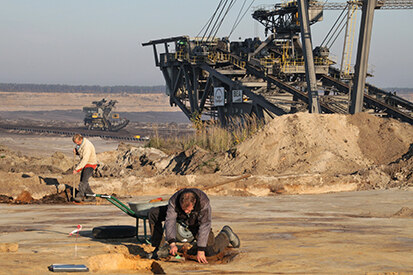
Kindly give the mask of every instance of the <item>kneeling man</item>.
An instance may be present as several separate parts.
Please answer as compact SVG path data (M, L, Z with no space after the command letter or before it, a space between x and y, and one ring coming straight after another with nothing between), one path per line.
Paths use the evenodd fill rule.
M192 233L196 240L196 244L187 252L190 254L196 254L199 263L207 263L206 256L212 256L217 254L224 250L230 244L235 248L240 247L240 241L238 237L229 226L224 226L218 235L215 238L211 228L211 208L209 199L205 193L199 189L195 188L186 188L178 191L171 197L167 206L162 206L151 209L149 213L149 220L152 236L151 242L155 249L152 254L152 259L157 259L160 257L165 257L170 254L175 255L178 251L176 244L176 222L184 223ZM159 249L163 235L163 221L165 221L165 239L169 246L169 254Z

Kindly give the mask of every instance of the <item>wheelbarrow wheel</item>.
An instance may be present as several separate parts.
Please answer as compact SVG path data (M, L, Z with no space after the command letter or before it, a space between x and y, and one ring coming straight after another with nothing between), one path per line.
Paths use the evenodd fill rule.
M92 232L93 238L98 239L108 239L123 238L127 238L136 237L136 227L134 226L119 225L117 226L101 226L93 228Z

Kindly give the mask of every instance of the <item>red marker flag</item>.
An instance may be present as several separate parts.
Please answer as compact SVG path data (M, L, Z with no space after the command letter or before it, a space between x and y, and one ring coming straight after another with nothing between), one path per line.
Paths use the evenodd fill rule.
M77 225L77 229L73 230L70 234L69 232L69 236L71 236L80 232L82 228L82 225Z

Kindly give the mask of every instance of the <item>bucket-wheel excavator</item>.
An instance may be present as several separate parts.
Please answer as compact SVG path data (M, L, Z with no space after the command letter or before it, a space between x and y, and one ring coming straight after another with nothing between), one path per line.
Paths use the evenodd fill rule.
M155 65L160 68L166 83L166 93L170 99L170 104L179 107L189 119L215 119L225 125L233 116L254 115L265 120L265 114L271 117L301 111L306 111L314 113L347 113L370 112L380 116L391 117L413 124L413 103L365 82L366 76L371 76L367 69L374 10L395 9L413 9L413 0L389 1L362 0L339 3L328 3L312 0L296 0L265 7L257 7L251 16L265 27L267 38L263 41L258 38L249 38L242 41L230 41L228 37L216 38L217 29L205 30L204 35L195 37L179 36L143 42L143 46L153 46ZM342 9L347 12L347 24L351 24L354 12L357 8L362 11L356 62L353 73L345 66L339 67L330 57L329 41L336 41L335 31L330 34L334 36L328 39L325 44L313 47L311 39L310 25L322 21L324 9ZM208 26L221 26L223 18L211 17ZM231 7L220 5L214 15L220 15L219 9L225 10ZM337 25L336 29L344 29L343 25Z
M83 112L85 113L84 124L89 130L115 131L118 131L128 125L129 120L125 118L121 118L119 114L112 111L112 110L117 102L116 100L112 100L108 101L104 98L99 101L94 101L91 103L95 106L83 107Z

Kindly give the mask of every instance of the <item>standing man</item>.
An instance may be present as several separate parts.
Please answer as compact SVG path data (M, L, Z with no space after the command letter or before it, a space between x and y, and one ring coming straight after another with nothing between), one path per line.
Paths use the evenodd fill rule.
M163 206L152 208L149 213L149 222L152 234L152 244L155 248L152 254L153 259L165 257L169 254L175 255L178 251L176 243L176 227L177 221L185 224L192 233L196 240L196 244L187 253L197 255L197 259L199 263L208 263L206 257L215 255L221 252L230 244L235 248L240 247L240 241L238 237L229 226L224 226L216 238L211 229L211 209L209 199L205 193L199 189L195 188L189 188L187 189L182 189L175 193L170 199L167 206ZM167 247L159 248L163 235L163 229L162 222L165 221L165 239L169 246L169 252Z
M74 168L73 173L74 174L81 172L80 182L78 187L79 191L74 198L75 202L88 201L93 201L96 199L93 197L86 197L86 194L93 194L88 181L92 175L94 170L97 166L97 159L94 146L89 140L85 138L80 134L75 134L73 137L73 142L77 145L74 149L74 153L80 156L80 161L78 165Z

